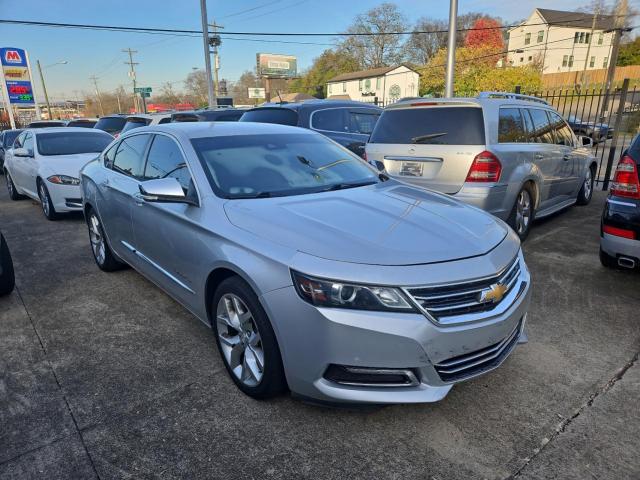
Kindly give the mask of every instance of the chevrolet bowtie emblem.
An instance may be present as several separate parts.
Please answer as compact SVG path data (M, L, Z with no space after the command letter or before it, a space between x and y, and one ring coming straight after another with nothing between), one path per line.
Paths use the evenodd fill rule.
M488 288L480 292L479 303L499 303L504 296L507 290L507 286L500 283L492 285Z

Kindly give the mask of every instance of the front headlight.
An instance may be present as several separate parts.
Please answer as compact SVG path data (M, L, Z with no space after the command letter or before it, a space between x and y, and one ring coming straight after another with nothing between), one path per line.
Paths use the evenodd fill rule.
M357 285L311 277L292 271L292 277L296 290L302 299L315 306L364 310L408 312L415 311L414 307L408 302L401 290L394 287Z
M77 178L65 175L54 175L47 178L48 181L55 184L66 185L79 185L81 181Z

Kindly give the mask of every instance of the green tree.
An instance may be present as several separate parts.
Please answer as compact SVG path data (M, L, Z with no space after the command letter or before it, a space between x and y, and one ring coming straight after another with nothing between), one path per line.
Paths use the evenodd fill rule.
M299 93L306 93L321 98L326 98L326 82L336 76L345 73L356 71L360 68L359 62L348 52L341 50L325 50L321 55L314 60L312 66L299 78L292 81L289 87L289 91Z
M617 62L617 66L640 65L640 37L637 37L636 39L630 42L623 44L620 48Z

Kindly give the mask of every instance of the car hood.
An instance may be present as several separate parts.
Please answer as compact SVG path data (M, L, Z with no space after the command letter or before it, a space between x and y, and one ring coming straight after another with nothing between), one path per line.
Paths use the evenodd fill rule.
M233 225L267 239L311 255L331 260L361 264L384 265L408 265L441 262L482 255L490 251L502 241L508 232L508 226L486 213L439 194L409 186L391 180L382 184L339 191L288 197L257 199L230 200L225 203L226 214Z
M41 165L53 174L62 174L75 177L79 177L79 172L86 164L100 155L99 153L86 153L82 154L65 155L45 156L41 156L40 159Z

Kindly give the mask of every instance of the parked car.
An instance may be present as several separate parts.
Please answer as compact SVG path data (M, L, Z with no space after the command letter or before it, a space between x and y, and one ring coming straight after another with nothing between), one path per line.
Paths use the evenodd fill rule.
M6 295L12 292L15 286L14 269L9 249L4 237L0 232L0 296Z
M32 129L37 128L61 127L66 126L66 121L60 120L45 120L41 121L34 121L28 124L26 128Z
M523 240L528 236L533 218L546 216L576 203L583 205L590 203L597 163L590 151L591 140L583 137L578 139L557 112L543 100L516 94L485 93L475 98L431 99L415 99L396 103L386 108L376 126L366 147L367 159L382 168L390 175L412 184L442 192L483 209L506 221Z
M212 127L204 122L145 127L123 135L81 171L82 195L94 260L102 270L111 271L126 263L153 281L214 330L216 341L229 374L241 391L258 399L277 395L288 386L296 394L322 401L380 403L428 402L442 399L454 384L500 366L522 336L530 295L530 277L521 252L519 238L502 221L444 195L410 186L380 174L356 155L315 131L280 125L225 122Z
M600 257L601 263L607 267L619 267L632 269L640 267L640 136L636 136L629 147L622 155L618 163L602 217L601 228Z
M219 109L205 110L183 111L171 114L171 122L206 122L210 121L227 122L237 122L246 110L233 108L217 108Z
M11 148L12 148L14 142L17 137L22 131L22 129L15 129L11 130L5 130L0 133L0 172L3 172L3 168L5 156L5 152Z
M70 120L66 125L68 127L94 128L96 124L98 121L98 119L77 118L77 119Z
M568 124L576 135L586 136L592 138L593 142L597 143L613 138L614 128L605 123L598 123L589 121L585 121L574 115L568 115L567 120Z
M364 147L383 109L376 106L354 101L326 100L309 100L304 102L292 103L273 103L248 110L239 121L244 122L277 123L277 124L297 126L318 131L362 157L364 153Z
M8 152L4 167L7 187L11 200L18 200L27 196L40 202L44 215L50 220L56 220L61 212L82 211L82 206L79 183L79 171L88 162L97 156L114 138L110 135L101 131L88 130L84 128L54 127L55 128L29 129L22 132L15 141L13 149Z
M156 114L136 114L128 116L124 126L120 134L122 134L136 128L166 123L171 123L171 114L165 113L158 113Z
M120 133L124 127L126 122L127 116L123 114L113 114L115 115L110 115L99 118L96 124L93 128L105 131L115 137L117 137Z

